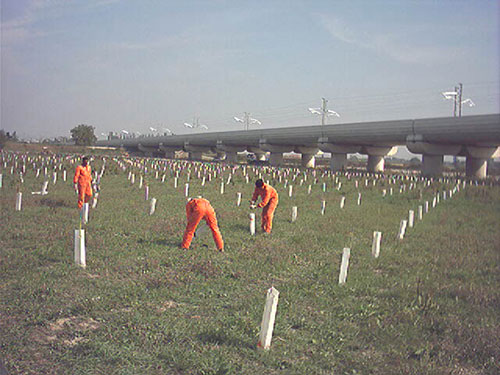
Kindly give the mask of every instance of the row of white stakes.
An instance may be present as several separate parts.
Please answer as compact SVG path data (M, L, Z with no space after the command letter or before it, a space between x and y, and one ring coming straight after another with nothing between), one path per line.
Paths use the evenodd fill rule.
M403 240L406 232L407 227L413 228L415 223L415 214L414 210L408 210L408 219L401 220L397 237L399 240ZM423 214L429 212L429 201L425 201L424 205L419 205L417 213L418 213L418 219L419 221L423 220ZM452 198L455 193L460 189L458 184L453 190L449 190L449 194L445 191L442 192L443 200L446 200L448 198ZM433 197L432 204L432 208L435 208L440 201L440 194L438 193Z
M266 301L263 314L259 339L257 347L267 350L270 349L275 320L277 311L277 307L279 295L279 291L272 287L267 292ZM350 248L344 248L343 250L339 275L338 282L341 285L346 283L350 257ZM379 257L380 245L382 234L381 232L374 232L374 235L372 249L372 255L375 257ZM255 214L251 214L253 217L253 222Z

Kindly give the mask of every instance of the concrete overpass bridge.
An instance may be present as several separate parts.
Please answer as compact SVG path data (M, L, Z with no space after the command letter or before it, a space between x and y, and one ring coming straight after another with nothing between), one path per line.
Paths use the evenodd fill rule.
M485 178L487 174L487 162L489 158L500 157L500 114L484 115L354 123L314 126L307 126L240 131L215 132L179 135L112 139L98 142L100 146L122 147L129 150L140 151L148 155L163 155L168 158L174 158L175 152L182 150L188 152L192 160L201 159L202 153L225 153L227 163L234 163L238 152L246 151L255 153L260 160L264 160L268 152L270 165L280 165L283 160L283 153L294 152L302 154L302 167L315 167L315 156L319 150L332 154L330 169L336 171L345 168L348 153L359 153L368 155L368 171L375 172L384 171L384 157L392 155L397 151L397 146L405 146L413 153L423 156L422 173L427 176L439 176L442 172L444 155L466 156L466 175L475 178Z

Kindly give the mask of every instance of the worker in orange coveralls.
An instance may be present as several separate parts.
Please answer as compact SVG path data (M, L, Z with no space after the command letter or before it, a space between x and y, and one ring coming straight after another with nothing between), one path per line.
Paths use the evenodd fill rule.
M224 251L224 244L218 225L215 212L209 201L201 197L189 199L186 205L187 225L185 230L181 247L186 250L189 249L193 236L198 225L203 218L212 232L212 233L217 249L222 252Z
M75 191L78 195L78 208L81 209L84 203L88 203L92 195L92 191L91 182L92 184L91 168L88 162L88 157L83 157L81 165L77 166L75 173L74 179L73 179Z
M252 197L250 208L263 207L261 222L261 226L264 232L268 234L271 233L274 212L278 204L278 194L276 190L269 185L264 183L262 179L258 179L255 184L256 187ZM262 201L256 206L256 201L260 195Z

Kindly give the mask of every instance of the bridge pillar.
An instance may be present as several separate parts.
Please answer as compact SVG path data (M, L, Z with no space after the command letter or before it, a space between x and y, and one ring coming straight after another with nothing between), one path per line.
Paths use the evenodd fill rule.
M276 166L283 164L283 153L293 151L294 147L287 145L278 145L270 144L264 139L259 139L259 149L270 152L269 161L271 165Z
M443 159L444 159L443 155L438 155L422 154L422 167L421 172L423 176L430 177L436 177L442 175L443 165Z
M466 176L472 178L479 179L483 179L487 177L487 161L491 158L500 157L500 147L492 146L486 146L482 147L474 146L464 146L463 152L466 156Z
M165 158L170 159L174 159L175 157L175 151L164 151L164 154Z
M140 142L137 146L139 151L143 152L145 156L150 157L154 156L155 153L158 152L158 149L154 147L151 147L143 146Z
M314 168L315 166L315 154L302 153L301 160L302 167L307 168Z
M225 162L228 163L233 164L237 163L237 152L231 151L227 151L225 152L226 156Z
M367 171L370 172L384 172L384 166L385 162L384 157L386 156L390 156L394 155L397 151L397 147L389 146L363 146L362 153L368 154L368 158Z
M189 159L192 160L197 160L201 161L202 159L202 154L204 154L200 151L189 151Z
M174 159L175 157L175 148L166 146L162 143L160 143L159 146L159 150L163 152L166 159Z
M216 152L212 148L207 146L193 145L188 141L185 141L183 150L189 153L189 159L192 160L202 160L202 157L203 153L212 153Z
M480 158L466 157L466 176L472 178L479 179L483 179L487 177L487 159Z
M385 161L383 156L375 155L368 155L367 170L367 171L372 172L382 172L384 171Z
M315 155L318 153L319 149L318 147L303 146L299 146L295 148L295 152L300 153L301 153L301 161L302 167L307 168L314 168L315 166Z
M347 153L333 153L331 154L330 167L331 171L335 172L343 170L345 170L347 166Z
M219 151L223 151L226 155L225 162L233 164L237 163L237 153L245 151L246 147L246 146L229 145L225 144L224 144L222 140L218 140L216 145L216 149Z
M271 152L270 154L269 161L270 165L275 166L279 166L283 164L283 153L279 152Z
M361 151L361 146L349 144L340 144L329 142L328 137L322 137L318 139L318 146L321 151L331 153L330 169L336 172L345 169L347 165L347 153L357 153Z
M256 158L258 161L262 161L262 162L266 161L266 153L262 152L262 153L257 152L253 153L255 154Z
M451 155L455 156L462 153L463 145L451 144L439 144L426 142L423 136L418 134L407 136L406 144L409 151L418 154L422 154L422 175L435 177L442 174L444 155Z

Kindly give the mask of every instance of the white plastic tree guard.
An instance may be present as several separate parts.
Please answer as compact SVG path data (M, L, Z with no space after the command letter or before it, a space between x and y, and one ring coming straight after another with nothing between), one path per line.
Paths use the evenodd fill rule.
M405 233L407 225L407 220L401 220L398 234L398 238L399 240L403 240Z
M237 200L236 205L239 207L241 204L242 194L241 192L237 192Z
M296 221L297 219L297 214L298 214L297 210L297 206L293 206L292 209L292 214L291 219L292 223Z
M408 227L413 228L414 224L414 212L413 210L409 210L408 219Z
M382 232L378 231L374 231L373 233L372 252L372 256L376 258L378 258L380 253L380 247L382 235Z
M157 201L156 198L152 198L150 202L150 208L149 215L153 215L155 211L156 207L156 206Z
M86 260L85 237L85 230L83 229L76 229L74 233L74 256L75 264L84 268L86 267Z
M15 210L16 211L21 211L22 207L22 192L18 192L16 195Z
M251 213L249 214L250 224L250 233L251 235L255 235L255 213Z
M279 291L272 287L267 291L266 301L261 324L261 330L257 347L267 350L270 348L277 309L279 295Z
M83 203L83 205L81 211L82 222L85 224L87 224L89 220L89 203Z
M346 281L350 255L350 248L344 248L343 251L339 276L339 285L345 284Z

